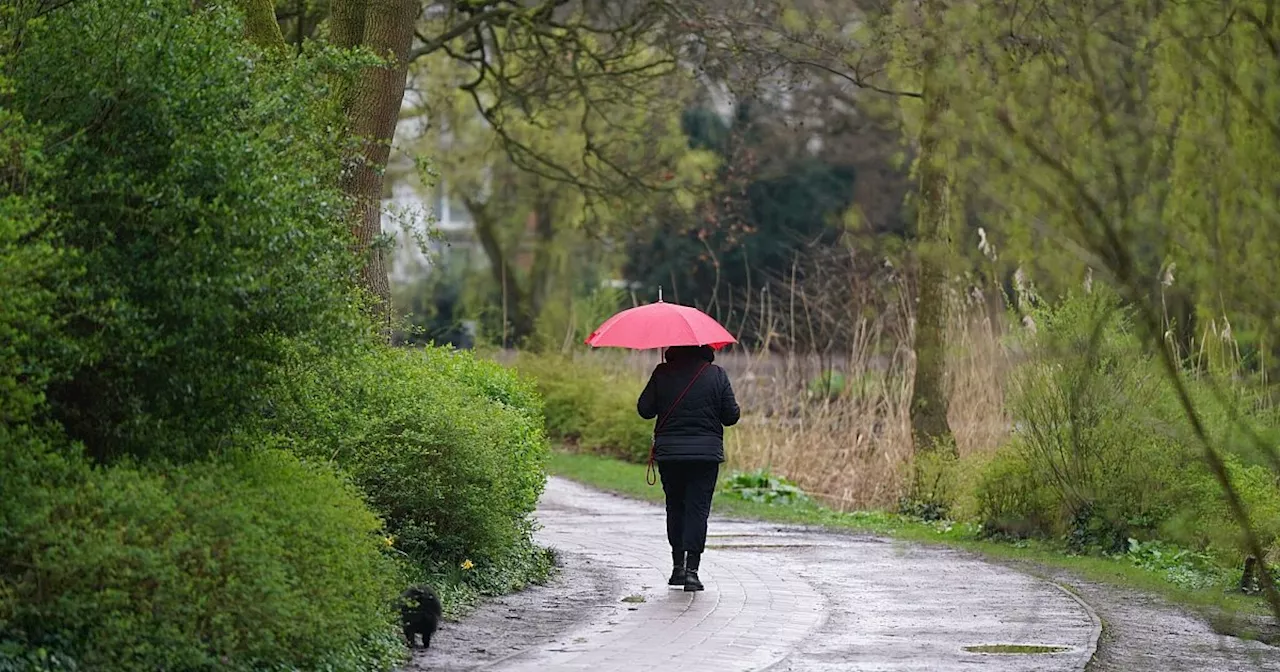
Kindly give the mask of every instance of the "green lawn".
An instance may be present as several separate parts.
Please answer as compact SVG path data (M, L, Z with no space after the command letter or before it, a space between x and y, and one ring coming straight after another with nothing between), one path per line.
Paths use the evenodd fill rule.
M1274 643L1277 638L1269 627L1261 634L1255 626L1268 613L1263 599L1234 593L1227 582L1201 588L1189 588L1171 581L1171 569L1139 566L1127 558L1070 554L1063 548L1045 542L1025 541L1008 543L978 539L976 526L945 522L929 523L883 512L863 512L841 513L813 504L777 506L743 500L726 491L717 491L712 509L719 515L784 523L796 523L879 534L916 542L943 544L975 552L996 560L1027 562L1046 567L1065 569L1085 579L1152 592L1204 615L1220 632L1241 636L1255 636ZM549 472L599 489L654 502L662 501L662 487L645 484L645 467L598 456L554 451L548 466Z

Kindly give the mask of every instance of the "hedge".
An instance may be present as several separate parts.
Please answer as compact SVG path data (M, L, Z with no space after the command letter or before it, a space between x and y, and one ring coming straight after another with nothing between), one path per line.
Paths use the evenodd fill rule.
M305 463L282 451L235 453L216 460L160 469L125 464L93 469L82 457L43 449L33 437L0 436L4 447L0 467L0 577L0 667L100 670L160 669L173 670L273 670L296 669L385 670L400 661L403 647L396 638L390 606L401 585L401 573L387 548L381 523L364 505L359 493L325 466Z
M283 402L277 406L267 427L276 443L310 459L332 460L350 473L373 507L386 521L398 547L420 563L436 567L468 561L482 569L500 567L530 556L531 515L545 483L544 463L548 452L539 397L531 385L503 367L445 347L408 350L374 347L323 365L290 369L281 383Z
M534 380L544 399L547 431L552 438L585 451L606 455L638 463L647 460L652 440L653 422L644 420L636 413L636 401L643 387L643 382L626 379L611 372L599 364L562 355L521 353L513 366Z

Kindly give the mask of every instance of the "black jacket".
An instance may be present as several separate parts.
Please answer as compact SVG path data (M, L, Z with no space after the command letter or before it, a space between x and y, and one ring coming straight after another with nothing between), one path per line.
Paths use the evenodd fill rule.
M740 412L728 376L721 367L710 363L689 389L683 399L656 432L656 460L661 461L724 461L723 428L738 423ZM637 409L641 418L661 420L704 362L696 359L661 364L656 368L638 401Z

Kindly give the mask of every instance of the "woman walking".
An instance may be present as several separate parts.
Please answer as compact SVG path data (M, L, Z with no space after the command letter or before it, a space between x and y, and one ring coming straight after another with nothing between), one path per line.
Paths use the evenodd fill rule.
M657 418L654 435L654 454L665 495L667 535L672 549L673 570L668 585L683 586L685 591L700 591L705 589L697 576L707 534L707 524L720 463L724 461L723 435L725 426L732 426L740 419L740 412L727 373L714 363L714 350L709 346L677 346L666 349L665 362L656 368L637 403L638 414L646 420Z

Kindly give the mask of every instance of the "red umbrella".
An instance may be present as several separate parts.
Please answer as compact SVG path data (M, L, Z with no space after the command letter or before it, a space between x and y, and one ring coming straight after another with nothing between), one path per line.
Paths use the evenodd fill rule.
M711 317L694 308L677 304L666 303L660 300L656 303L640 306L617 313L602 324L584 341L592 347L616 347L640 350L677 346L692 346L709 345L717 349L738 341Z

